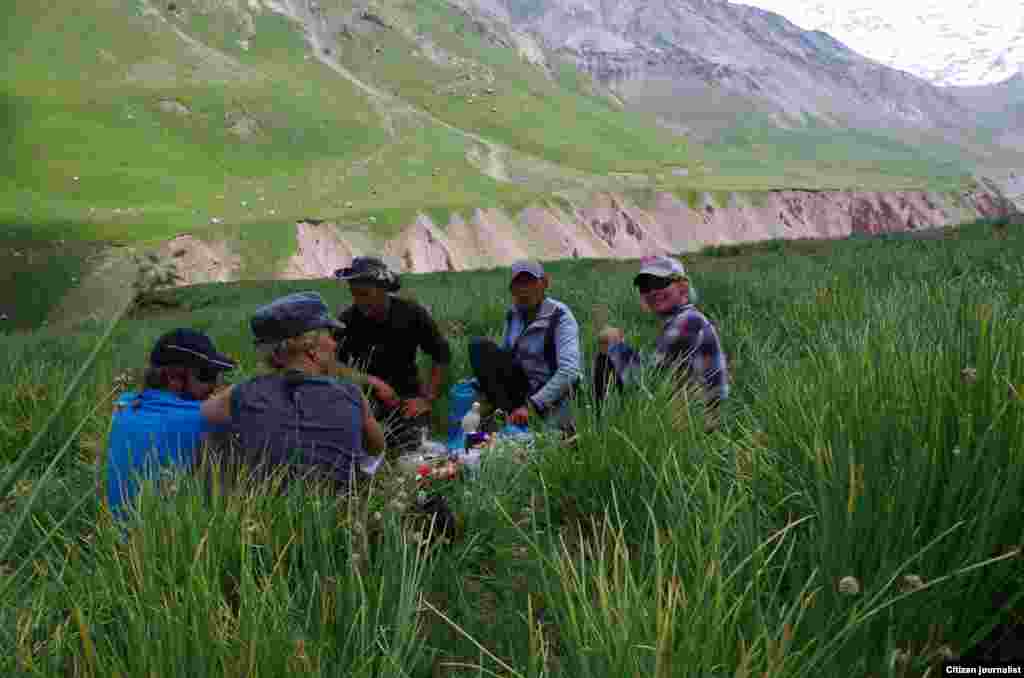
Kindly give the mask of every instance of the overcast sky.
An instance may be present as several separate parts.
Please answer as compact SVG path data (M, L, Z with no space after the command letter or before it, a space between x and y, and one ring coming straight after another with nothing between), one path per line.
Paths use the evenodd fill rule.
M802 28L824 30L865 56L924 77L949 84L970 84L1002 80L1016 73L1024 60L1024 0L743 0L737 3L751 5L779 13ZM996 61L1001 54L1004 64Z

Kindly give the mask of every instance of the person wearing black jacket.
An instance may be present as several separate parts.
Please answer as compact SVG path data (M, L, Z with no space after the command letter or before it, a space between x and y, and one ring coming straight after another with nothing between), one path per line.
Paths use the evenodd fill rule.
M400 287L399 279L380 259L373 257L356 257L350 266L336 271L335 278L348 282L354 304L339 314L338 319L347 327L339 342L338 359L344 366L341 373L359 384L369 385L372 394L371 403L378 419L386 424L389 451L400 453L413 452L420 443L420 429L428 427L433 403L441 393L451 356L450 347L427 309L418 303L395 296ZM432 358L430 378L425 384L417 372L416 357L418 349Z

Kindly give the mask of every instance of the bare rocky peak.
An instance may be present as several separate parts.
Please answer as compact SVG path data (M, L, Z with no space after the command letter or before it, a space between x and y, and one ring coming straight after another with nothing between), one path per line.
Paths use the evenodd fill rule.
M998 111L1003 110L1024 104L1024 73L1019 73L1004 81L994 84L954 87L948 89L967 106L976 111Z
M808 114L836 124L952 130L972 125L970 110L954 94L917 77L866 58L824 32L804 30L778 14L753 7L715 0L475 0L478 8L537 34L548 50L568 56L581 68L627 101L671 118L673 113L685 113L686 99L710 96L722 101L724 106L781 115L799 123Z

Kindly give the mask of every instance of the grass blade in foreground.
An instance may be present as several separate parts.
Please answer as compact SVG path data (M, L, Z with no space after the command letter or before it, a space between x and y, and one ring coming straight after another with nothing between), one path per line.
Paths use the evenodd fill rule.
M105 333L97 343L94 349L74 378L57 407L53 411L44 426L37 433L29 445L0 481L0 497L4 497L24 474L26 468L50 428L58 419L75 394L120 321L131 306L125 306L112 318ZM0 562L3 562L14 543L17 533L17 528L0 548ZM51 472L57 462L70 447L70 443L81 428L80 425L69 438L47 471L47 475ZM22 509L22 513L16 524L20 527L29 513L38 495L38 489ZM14 579L8 578L0 582L0 597Z

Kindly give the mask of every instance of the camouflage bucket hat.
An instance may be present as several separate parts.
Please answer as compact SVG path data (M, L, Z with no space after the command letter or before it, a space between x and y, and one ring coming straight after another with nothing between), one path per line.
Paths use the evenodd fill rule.
M375 257L362 256L354 258L350 266L335 271L335 278L342 281L362 281L374 283L390 292L398 291L401 287L397 275L389 269L383 261Z

